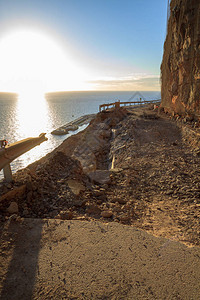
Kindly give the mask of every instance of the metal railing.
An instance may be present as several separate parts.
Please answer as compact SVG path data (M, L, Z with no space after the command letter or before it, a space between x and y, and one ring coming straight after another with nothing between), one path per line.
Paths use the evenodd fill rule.
M99 105L99 112L102 112L100 111L105 110L111 107L116 108L118 108L122 106L131 106L138 105L149 104L153 104L160 103L161 101L161 99L156 99L158 100L145 101L147 100L135 101L127 101L123 102L119 101L111 103L110 103Z

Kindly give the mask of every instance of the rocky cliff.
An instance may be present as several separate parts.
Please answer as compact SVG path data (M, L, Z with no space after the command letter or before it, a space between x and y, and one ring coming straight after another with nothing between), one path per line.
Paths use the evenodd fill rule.
M183 114L188 113L200 114L200 0L172 0L170 4L170 16L168 22L167 35L164 47L163 61L161 67L161 82L162 86L161 90L162 102L162 107L165 107L168 111L172 111Z

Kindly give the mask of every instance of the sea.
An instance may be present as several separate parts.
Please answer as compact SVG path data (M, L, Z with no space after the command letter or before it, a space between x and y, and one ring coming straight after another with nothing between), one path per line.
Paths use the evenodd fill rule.
M60 92L48 93L41 97L37 97L30 94L23 99L19 96L15 94L4 93L0 93L0 139L6 139L9 144L28 137L35 137L42 133L46 133L47 141L36 147L14 160L11 164L11 168L13 173L22 168L23 168L44 156L60 145L63 141L71 135L75 134L79 131L84 129L87 125L81 126L77 131L61 136L52 135L51 132L55 129L85 114L98 113L100 104L111 103L119 100L122 101L136 101L142 98L146 100L156 100L161 98L160 92L156 91L143 91L139 92L131 91L117 91L113 92L103 91L85 91L83 92ZM4 178L2 169L0 172L0 179Z

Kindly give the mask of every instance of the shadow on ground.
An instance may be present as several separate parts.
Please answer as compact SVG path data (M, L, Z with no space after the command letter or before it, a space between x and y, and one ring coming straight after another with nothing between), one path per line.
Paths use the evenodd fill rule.
M1 240L3 241L1 245L2 263L2 286L1 299L31 299L34 287L36 274L38 275L38 257L40 249L40 243L42 228L45 222L40 220L37 224L29 222L28 223L23 219L19 222L15 220L8 221L5 225L2 231L2 235ZM9 261L9 255L11 258ZM7 266L7 269L4 268Z

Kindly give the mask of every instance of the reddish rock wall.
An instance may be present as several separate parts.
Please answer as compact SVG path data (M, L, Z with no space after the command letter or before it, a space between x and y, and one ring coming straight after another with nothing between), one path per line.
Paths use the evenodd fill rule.
M162 89L161 87L162 106L166 108L170 111L174 111L180 113L190 113L190 112L198 114L200 113L200 0L172 0L170 6L170 17L168 23L168 32L164 46L164 50L163 59L161 67L161 77Z

